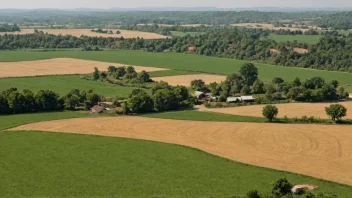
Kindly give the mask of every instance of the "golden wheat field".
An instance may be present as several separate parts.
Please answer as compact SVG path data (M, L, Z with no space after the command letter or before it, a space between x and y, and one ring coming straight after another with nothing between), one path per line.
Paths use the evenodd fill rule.
M161 35L154 33L137 31L123 30L118 30L122 33L120 34L107 34L101 33L91 32L91 29L39 29L39 31L43 31L45 33L57 35L70 35L74 36L79 37L83 35L93 37L109 37L120 38L121 36L125 38L136 38L138 37L146 39L160 39L167 38L167 36ZM34 29L22 29L21 32L7 33L8 34L29 34L34 33ZM114 32L118 31L116 30L118 29L110 29ZM7 34L5 33L0 33L0 35Z
M181 75L175 76L157 77L152 79L155 81L162 81L167 82L171 85L178 86L176 85L188 86L186 87L190 86L191 82L191 81L199 79L203 80L206 84L208 84L212 82L217 82L219 83L225 80L226 78L226 76L215 75L205 74L194 74L190 75Z
M325 112L325 108L331 105L333 103L290 103L286 104L274 104L279 110L278 117L282 117L286 116L290 118L294 118L296 117L301 118L302 116L306 116L310 117L313 116L317 118L327 119L328 117ZM223 108L211 108L201 109L204 111L208 111L227 114L238 115L258 117L262 117L262 110L265 105L252 105L250 106L235 107ZM347 116L344 118L352 119L352 102L350 101L348 102L340 102L340 104L344 106L348 109ZM351 132L352 134L352 129Z
M352 140L352 126L322 125L300 124L302 125L287 124L249 123L221 122L188 121L148 118L122 116L118 117L80 118L35 123L21 126L11 129L12 130L30 130L86 134L141 139L176 144L188 146L200 149L213 154L244 163L281 170L293 172L342 183L352 185Z
M238 24L231 24L231 26L241 27L256 28L261 28L265 29L278 30L282 29L285 30L289 30L293 31L300 30L304 32L309 30L310 29L317 29L321 30L322 29L316 26L308 26L308 29L304 29L298 26L294 25L292 27L288 27L288 24L284 24L287 26L285 27L276 27L272 24L256 23L240 23Z
M126 66L125 64L113 63L94 61L85 60L68 58L54 58L56 59L51 59L31 61L11 62L0 62L0 77L19 77L30 76L53 75L76 74L85 74L92 73L95 67L102 71L106 71L109 66ZM168 70L163 68L146 67L140 66L133 66L137 72L144 70L148 72L157 71Z

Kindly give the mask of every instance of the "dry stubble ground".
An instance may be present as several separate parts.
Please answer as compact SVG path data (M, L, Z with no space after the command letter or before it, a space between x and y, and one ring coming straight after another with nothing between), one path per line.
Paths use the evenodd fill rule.
M290 103L286 104L275 104L279 111L278 117L283 117L288 116L286 117L292 118L305 116L309 117L313 116L317 118L327 119L330 118L326 115L325 108L329 106L334 103ZM267 105L254 105L250 106L235 107L223 108L202 108L203 111L209 111L219 113L248 116L258 117L262 117L262 109ZM339 103L347 108L347 116L344 118L352 119L352 102L351 101L347 102L341 102Z
M10 130L29 130L74 133L142 139L177 144L198 148L207 152L244 163L293 172L342 183L352 185L352 137L352 126L319 125L301 124L303 125L286 124L242 123L210 122L172 120L135 117L106 117L102 118L84 118L63 120L35 123L18 127Z
M85 60L68 58L56 58L52 59L33 61L9 62L0 62L0 78L7 77L17 77L32 76L53 75L76 74L85 74L92 73L95 66L102 71L106 71L109 66L126 66L125 64L113 63L94 61ZM149 67L137 66L133 66L137 72L144 70L148 72L168 70L168 69Z
M39 29L39 31L43 31L45 33L57 35L70 35L74 36L79 37L83 35L93 37L111 37L118 38L122 37L127 38L136 38L138 37L146 39L160 39L167 38L167 36L161 35L154 33L137 31L125 30L119 30L122 33L118 34L115 34L116 30L118 29L111 29L114 33L114 34L107 34L101 33L91 32L91 29ZM9 34L30 34L34 33L34 29L22 29L21 32L7 33L0 33L0 35Z
M215 75L205 74L191 74L189 75L181 75L175 76L157 77L152 79L155 81L162 81L167 82L171 85L175 86L180 85L189 87L191 83L191 81L199 79L203 80L206 84L212 83L213 82L217 82L219 83L225 80L226 78L226 76Z

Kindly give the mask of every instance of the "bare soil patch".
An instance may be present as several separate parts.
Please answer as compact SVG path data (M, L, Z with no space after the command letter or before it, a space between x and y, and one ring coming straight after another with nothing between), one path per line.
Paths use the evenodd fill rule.
M304 124L300 125L288 124L244 123L189 121L120 116L122 117L115 117L85 118L63 120L35 123L17 127L10 130L30 130L99 135L149 140L184 145L200 149L210 153L230 159L249 164L298 173L333 181L352 185L352 137L352 126L322 125L316 125Z
M19 77L30 76L53 75L76 74L85 74L92 73L95 66L102 71L106 71L109 66L126 66L125 64L94 61L85 60L68 58L56 58L52 59L33 61L9 62L0 62L0 77ZM146 67L140 66L133 66L137 72L144 70L148 72L157 71L168 70L163 68Z
M294 48L293 51L301 54L308 53L309 52L308 49L300 48Z
M331 105L333 103L289 103L287 104L274 104L279 110L278 117L282 117L286 116L290 118L294 118L296 117L301 118L302 116L306 116L310 117L313 116L317 118L319 117L323 119L328 119L328 116L326 115L325 108ZM251 106L234 107L224 108L207 108L202 111L208 111L227 114L238 115L258 117L262 117L262 110L265 105L253 105ZM346 118L352 119L352 102L342 102L338 104L345 106L348 110Z
M217 82L219 83L225 80L226 78L226 76L215 75L205 74L195 74L193 75L183 75L175 76L157 77L152 79L155 81L162 81L167 82L171 85L175 85L173 86L180 85L189 87L192 80L202 79L206 84L208 84L212 82Z
M137 31L123 30L119 30L122 34L115 34L115 33L118 29L111 29L114 33L114 34L108 34L101 33L91 32L91 29L39 29L39 31L43 31L45 33L57 35L70 35L74 36L79 37L83 35L93 37L109 37L118 38L122 37L127 38L136 38L138 37L146 39L160 39L167 38L167 36L161 35L154 33ZM34 33L34 29L22 29L21 32L7 33L8 34L30 34ZM0 35L7 34L5 33L0 33Z

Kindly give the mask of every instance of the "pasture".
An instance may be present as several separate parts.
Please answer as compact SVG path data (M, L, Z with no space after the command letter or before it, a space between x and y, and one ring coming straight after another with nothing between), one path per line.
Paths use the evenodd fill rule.
M14 87L18 88L19 90L28 89L34 92L41 90L49 89L60 94L60 96L67 94L70 90L74 89L85 90L92 90L96 93L103 96L108 97L115 97L117 96L122 97L126 97L136 88L130 87L125 87L104 82L99 82L81 79L81 76L77 75L65 75L63 76L50 76L32 77L10 78L0 78L0 91ZM149 93L151 91L145 90Z
M36 60L52 58L75 58L116 63L130 65L134 65L172 69L182 70L214 74L225 75L239 71L240 67L247 61L200 56L172 53L151 53L136 51L109 51L93 52L71 51L53 51L49 52L27 51L2 51L0 54L0 62L9 62L31 60ZM259 70L259 78L264 81L270 82L275 77L281 77L288 81L292 80L296 77L298 77L302 80L315 76L320 76L329 81L337 79L341 85L352 85L352 74L343 72L335 72L319 70L307 69L288 67L276 66L265 64L256 64ZM352 91L351 86L348 86L349 90Z
M327 116L324 108L336 103L288 103L286 104L274 104L279 110L278 117L282 118L286 116L289 118L296 118L294 117L300 118L303 116L319 118L324 119L328 119L330 118ZM201 109L206 111L227 114L243 116L262 117L262 109L267 105L252 105L250 106L235 107L223 108L209 108ZM347 114L346 119L352 119L352 102L340 102L339 104L345 106L348 110Z
M257 123L230 122L226 123L222 122L210 122L175 120L135 117L125 117L118 117L82 118L64 120L50 121L30 124L17 127L10 130L21 130L46 131L68 133L76 133L93 135L106 136L141 139L182 145L200 149L209 153L244 163L270 168L298 173L323 179L352 185L352 173L344 171L352 168L352 165L350 157L352 153L352 141L351 126L326 125L326 126L307 124L279 124Z
M322 35L281 35L271 34L268 38L275 40L277 42L288 42L286 41L292 42L296 41L299 43L306 43L310 45L317 44L322 37Z
M83 35L85 36L96 37L111 37L118 38L122 37L127 38L136 38L138 37L146 39L160 39L167 38L167 36L160 35L155 33L137 31L125 30L119 30L122 33L118 34L115 34L116 30L118 29L107 29L109 30L113 30L114 34L109 34L101 33L91 32L91 29L41 29L38 31L42 31L45 33L57 35L70 35L74 36L79 37ZM6 34L30 34L34 33L34 29L22 29L21 32L9 33ZM7 33L5 33L0 33L0 35L3 35Z

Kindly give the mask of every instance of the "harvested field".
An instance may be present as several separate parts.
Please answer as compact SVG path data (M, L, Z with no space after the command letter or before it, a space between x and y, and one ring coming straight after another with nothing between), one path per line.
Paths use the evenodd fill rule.
M36 123L25 125L11 129L12 130L30 130L87 134L142 139L184 145L200 149L210 153L234 160L245 163L308 175L315 177L347 184L352 185L352 162L352 126L347 126L325 125L327 126L304 124L300 125L288 124L241 123L189 121L134 117L115 117L83 118L53 121Z
M309 116L307 117L313 116L317 118L319 117L323 119L329 119L325 111L325 107L329 106L333 103L289 103L287 104L274 104L279 110L278 117L282 117L286 116L292 118L296 117L300 118L303 116ZM207 111L227 114L238 115L257 117L262 117L262 110L265 105L254 105L250 106L235 107L223 108L202 108L202 111ZM346 118L352 119L352 102L342 102L338 103L346 107L348 110Z
M146 39L158 39L167 38L167 36L161 35L154 33L144 32L138 31L122 30L118 30L122 33L120 34L107 34L101 33L91 32L91 29L41 29L38 31L42 31L45 33L57 35L70 35L74 36L79 37L83 35L93 37L109 37L120 38L121 36L125 38L136 38L138 37ZM8 34L29 34L34 33L34 29L22 29L21 32L9 33L6 33ZM118 31L116 30L118 29L110 29L114 32ZM0 33L0 35L6 34L4 33Z
M261 28L265 29L278 30L282 29L285 30L289 30L293 31L300 30L304 32L309 30L310 29L322 29L316 26L308 26L308 29L304 29L298 26L293 25L293 27L276 27L272 24L254 23L240 23L238 24L231 24L231 26L241 27L256 28ZM288 26L287 24L286 26Z
M186 86L190 86L191 81L198 79L202 79L206 84L213 82L217 82L219 83L225 80L226 78L226 76L215 75L205 74L196 74L192 75L183 75L175 76L157 77L152 79L155 81L163 81L167 82L171 85L175 85L173 86L179 85Z
M56 58L54 59L50 59L34 61L8 62L0 62L0 77L19 77L30 76L53 75L76 74L85 74L92 73L95 66L102 71L106 71L109 66L126 66L126 64L113 63L94 61L83 60L79 59L67 58ZM133 66L137 72L144 70L148 72L168 70L163 68L146 67L140 66Z
M293 51L301 54L308 53L309 52L308 49L300 48L294 48Z

